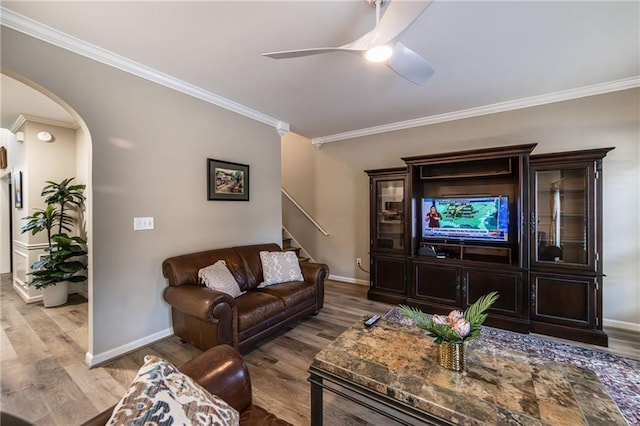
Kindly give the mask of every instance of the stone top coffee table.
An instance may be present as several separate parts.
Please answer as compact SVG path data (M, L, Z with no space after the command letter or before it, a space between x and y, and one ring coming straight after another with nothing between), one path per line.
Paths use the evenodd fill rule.
M323 414L322 391L327 389L404 424L453 424L470 425L493 424L548 425L626 425L624 418L593 371L566 364L528 356L523 353L506 350L483 341L481 337L468 343L465 351L466 363L465 371L459 373L442 368L436 363L436 345L424 330L382 320L369 330L359 321L316 355L310 369L312 425L321 425Z

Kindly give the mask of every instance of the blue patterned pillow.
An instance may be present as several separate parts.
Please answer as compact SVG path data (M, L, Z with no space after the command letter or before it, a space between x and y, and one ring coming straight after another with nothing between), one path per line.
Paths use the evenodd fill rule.
M215 425L239 425L239 413L220 398L208 392L189 377L180 372L170 363L156 356L149 355L145 357L145 364L141 367L128 392L116 406L107 425Z

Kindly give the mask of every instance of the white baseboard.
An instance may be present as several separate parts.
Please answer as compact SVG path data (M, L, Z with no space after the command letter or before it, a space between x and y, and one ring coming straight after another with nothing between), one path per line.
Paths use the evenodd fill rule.
M120 356L133 351L142 347L163 339L174 334L172 327L166 329L118 347L96 355L89 352L86 353L85 358L85 362L90 368L103 363Z
M69 283L69 294L73 294L75 293L80 295L87 299L88 299L88 287L86 281L85 282L77 283Z
M613 328L629 331L640 333L640 324L608 319L603 319L603 326Z
M338 281L356 284L362 285L369 286L369 281L367 280L357 279L355 278L345 277L334 275L329 275L328 279Z
M24 302L29 304L32 303L38 302L42 300L42 296L41 294L35 295L31 295L26 291L24 286L14 280L13 284L13 288L23 300Z
M80 295L87 299L89 298L88 293L89 292L85 289L80 289L76 290L69 294L75 293Z

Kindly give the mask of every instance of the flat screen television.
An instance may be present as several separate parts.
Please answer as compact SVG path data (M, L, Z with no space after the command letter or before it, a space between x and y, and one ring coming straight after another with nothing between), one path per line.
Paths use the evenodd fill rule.
M503 242L509 242L509 201L507 196L468 196L464 197L422 198L422 236L424 240L441 240Z

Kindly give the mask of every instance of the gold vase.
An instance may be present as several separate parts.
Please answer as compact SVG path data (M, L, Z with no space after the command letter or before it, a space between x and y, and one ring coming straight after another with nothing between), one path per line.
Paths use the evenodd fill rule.
M438 349L437 358L439 365L447 369L455 371L463 371L465 364L464 343L453 343L444 341L438 345Z

